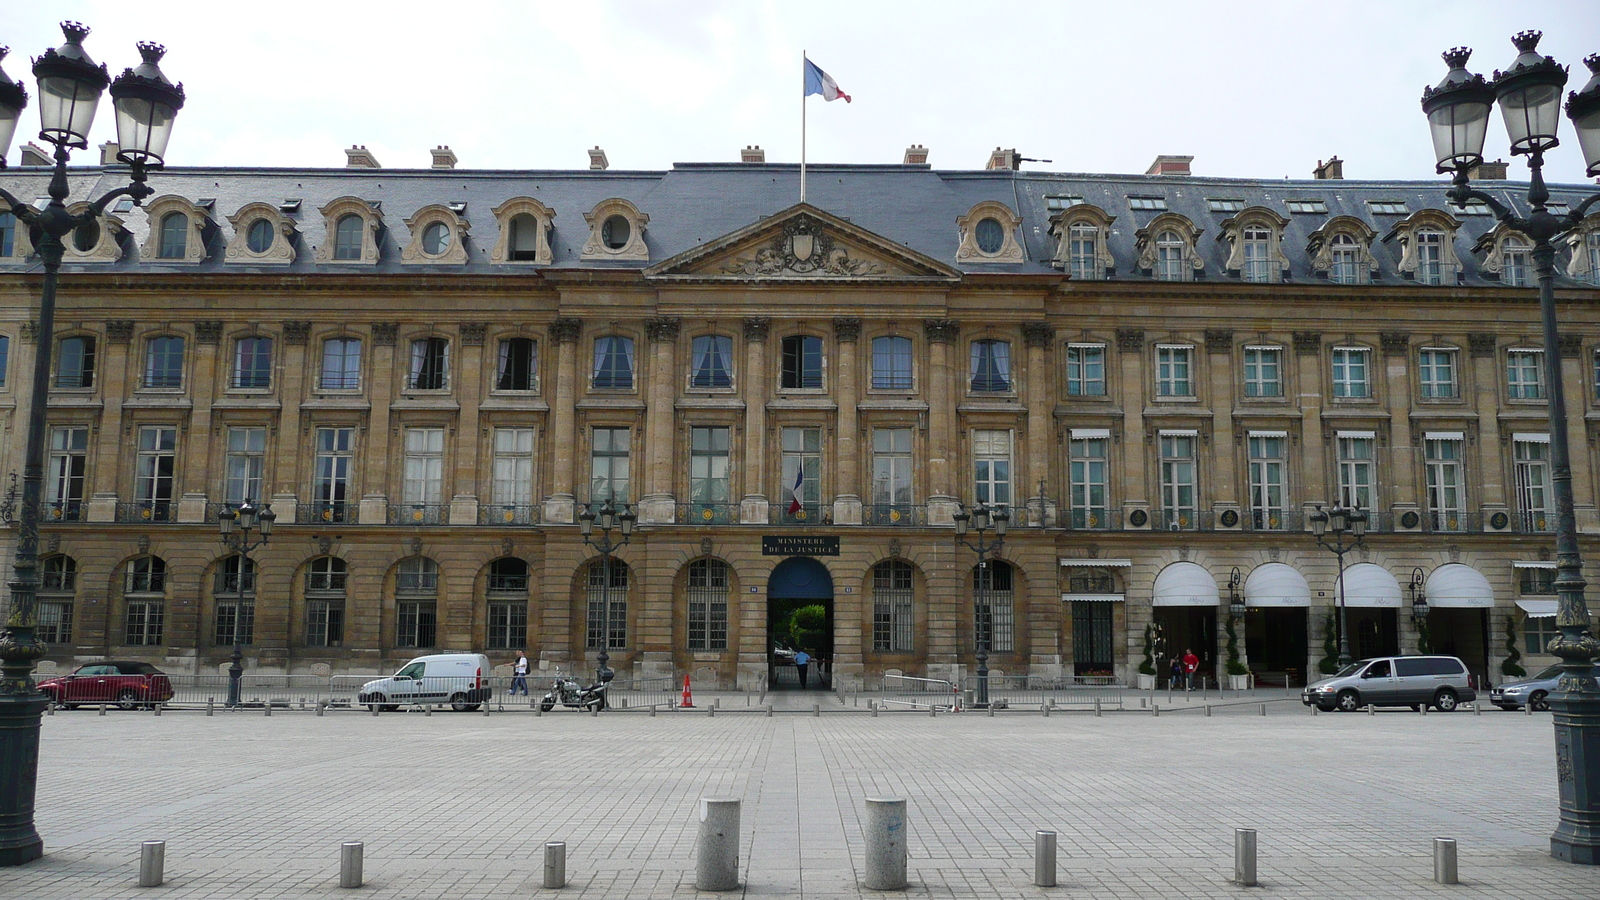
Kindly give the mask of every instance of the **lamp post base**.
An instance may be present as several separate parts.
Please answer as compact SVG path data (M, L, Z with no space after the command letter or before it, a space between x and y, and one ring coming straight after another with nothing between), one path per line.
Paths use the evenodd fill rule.
M1551 837L1551 857L1575 864L1600 865L1600 695L1586 691L1582 693L1552 693L1549 698L1555 729L1560 822Z
M33 691L26 695L0 698L0 866L15 866L43 857L43 842L34 825L34 807L42 715L48 702L43 694Z

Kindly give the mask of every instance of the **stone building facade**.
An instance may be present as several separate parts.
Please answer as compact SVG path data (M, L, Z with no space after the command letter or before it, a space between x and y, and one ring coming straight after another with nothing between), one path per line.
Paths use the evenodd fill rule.
M611 660L624 676L674 676L755 689L771 674L774 620L801 603L825 607L828 632L819 643L836 686L874 685L884 673L964 678L982 641L997 673L1132 680L1150 634L1158 664L1190 647L1220 673L1231 627L1241 659L1264 680L1300 683L1317 668L1339 596L1336 558L1313 541L1305 517L1319 505L1358 503L1372 515L1365 547L1345 558L1344 598L1353 653L1416 652L1420 638L1496 681L1510 645L1534 665L1553 630L1553 522L1541 343L1528 249L1479 210L1448 207L1440 182L1260 181L1159 174L1135 176L1020 173L1002 152L986 171L934 171L924 164L811 167L809 203L799 203L793 165L684 163L664 172L173 169L153 175L150 203L112 207L94 232L74 236L62 278L50 413L42 630L57 665L107 656L145 658L172 672L216 672L240 638L252 672L373 672L433 649L485 650L501 663L522 647L545 666L589 667L602 641L601 603L612 602ZM1578 523L1589 558L1600 530L1600 217L1591 217L1558 258ZM40 274L25 233L0 220L0 335L7 349L0 401L0 472L19 472ZM639 525L610 570L581 537L575 515L607 497L633 505ZM245 499L270 503L278 522L270 543L242 561L219 543L216 513ZM952 534L957 504L1003 504L1012 516L998 559L983 566ZM44 197L48 171L23 167L0 175L13 194ZM75 172L79 202L126 178L114 168ZM1576 203L1592 186L1556 186L1555 201ZM1232 621L1232 591L1249 611Z

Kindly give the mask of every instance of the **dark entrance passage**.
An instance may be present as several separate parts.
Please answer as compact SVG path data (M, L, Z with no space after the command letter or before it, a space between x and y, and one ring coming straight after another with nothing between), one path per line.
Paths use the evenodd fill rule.
M832 579L825 566L812 557L791 557L780 563L773 571L768 581L767 626L768 690L826 689L831 685L835 627ZM806 683L801 685L793 653L803 650L811 657Z
M1427 618L1433 653L1458 657L1465 663L1477 686L1481 689L1488 685L1489 610L1480 608L1437 608L1430 611Z
M1214 684L1217 673L1217 606L1161 606L1154 609L1154 617L1162 635L1162 644L1155 662L1158 685L1166 686L1173 656L1180 658L1191 648L1200 661L1197 674L1206 678L1208 684Z
M1244 621L1246 651L1250 668L1258 684L1303 686L1308 656L1307 627L1307 609L1303 607L1271 607L1250 610Z
M1354 659L1399 655L1398 620L1398 610L1391 608L1374 608L1346 607L1346 615L1351 634L1350 651Z

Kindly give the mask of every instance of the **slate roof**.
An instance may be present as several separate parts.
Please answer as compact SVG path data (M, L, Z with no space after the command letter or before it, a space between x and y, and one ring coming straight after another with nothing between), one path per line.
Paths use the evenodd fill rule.
M798 198L799 167L792 164L680 163L666 171L172 168L150 176L156 194L213 199L206 261L183 266L139 260L138 249L150 232L148 218L138 208L119 215L131 234L118 263L76 266L85 271L173 271L282 274L327 271L346 275L429 271L508 274L546 269L643 268L745 227L793 205ZM1454 242L1467 284L1497 285L1479 276L1473 245L1495 225L1493 217L1464 215L1446 203L1446 181L1279 180L999 171L938 171L922 165L824 165L809 166L807 202L868 230L968 273L1059 274L1050 263L1054 250L1047 197L1072 194L1116 217L1109 244L1116 261L1116 280L1148 280L1136 270L1135 232L1160 212L1129 210L1128 195L1159 196L1203 230L1199 242L1206 282L1226 283L1227 242L1216 240L1231 212L1211 212L1207 198L1227 198L1268 207L1290 220L1283 242L1294 283L1316 283L1305 248L1309 234L1334 216L1353 215L1378 232L1373 248L1383 284L1400 284L1397 242L1382 240L1404 216L1373 215L1368 200L1403 200L1411 213L1426 208L1443 209L1464 223ZM225 218L250 201L278 203L298 197L296 260L289 266L254 267L221 258L233 230ZM499 225L489 210L516 196L534 197L555 211L552 267L492 264L488 260ZM343 195L381 203L380 260L372 266L315 263L313 249L325 242L327 229L318 208ZM1022 263L957 262L957 218L983 200L999 201L1020 214L1026 258ZM464 265L400 265L399 254L410 238L404 219L425 205L466 202L468 263ZM579 259L588 231L583 215L608 197L628 199L650 218L645 232L649 261L598 262ZM72 169L72 203L126 183L125 167ZM0 184L24 200L45 196L49 170L14 168L0 172ZM1526 212L1526 182L1476 182L1518 212ZM1591 185L1551 185L1552 200L1575 205L1597 189ZM1291 214L1284 204L1291 199L1322 199L1327 214ZM0 270L37 267L36 260L0 262Z

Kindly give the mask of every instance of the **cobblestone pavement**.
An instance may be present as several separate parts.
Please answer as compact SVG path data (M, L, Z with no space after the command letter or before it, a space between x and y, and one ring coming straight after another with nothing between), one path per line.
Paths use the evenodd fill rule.
M0 870L0 898L290 898L338 896L339 842L365 840L365 895L388 898L654 898L694 896L695 801L704 795L742 797L741 895L756 897L1077 898L1364 898L1465 897L1593 898L1600 893L1600 870L1552 861L1547 850L1557 811L1550 716L1504 713L1310 715L1295 699L1217 705L1209 717L1198 700L1147 712L1038 712L868 715L864 702L816 692L774 697L783 710L769 717L743 695L696 696L701 709L648 716L646 712L465 714L260 712L64 712L45 718L37 817L48 855L26 866ZM862 889L864 797L897 795L908 800L909 890L885 894ZM1231 885L1233 828L1258 829L1260 889ZM1032 887L1034 829L1058 830L1059 888ZM567 841L569 886L558 893L540 888L544 840ZM167 840L165 886L137 888L138 843ZM1459 840L1460 886L1432 883L1431 838Z

